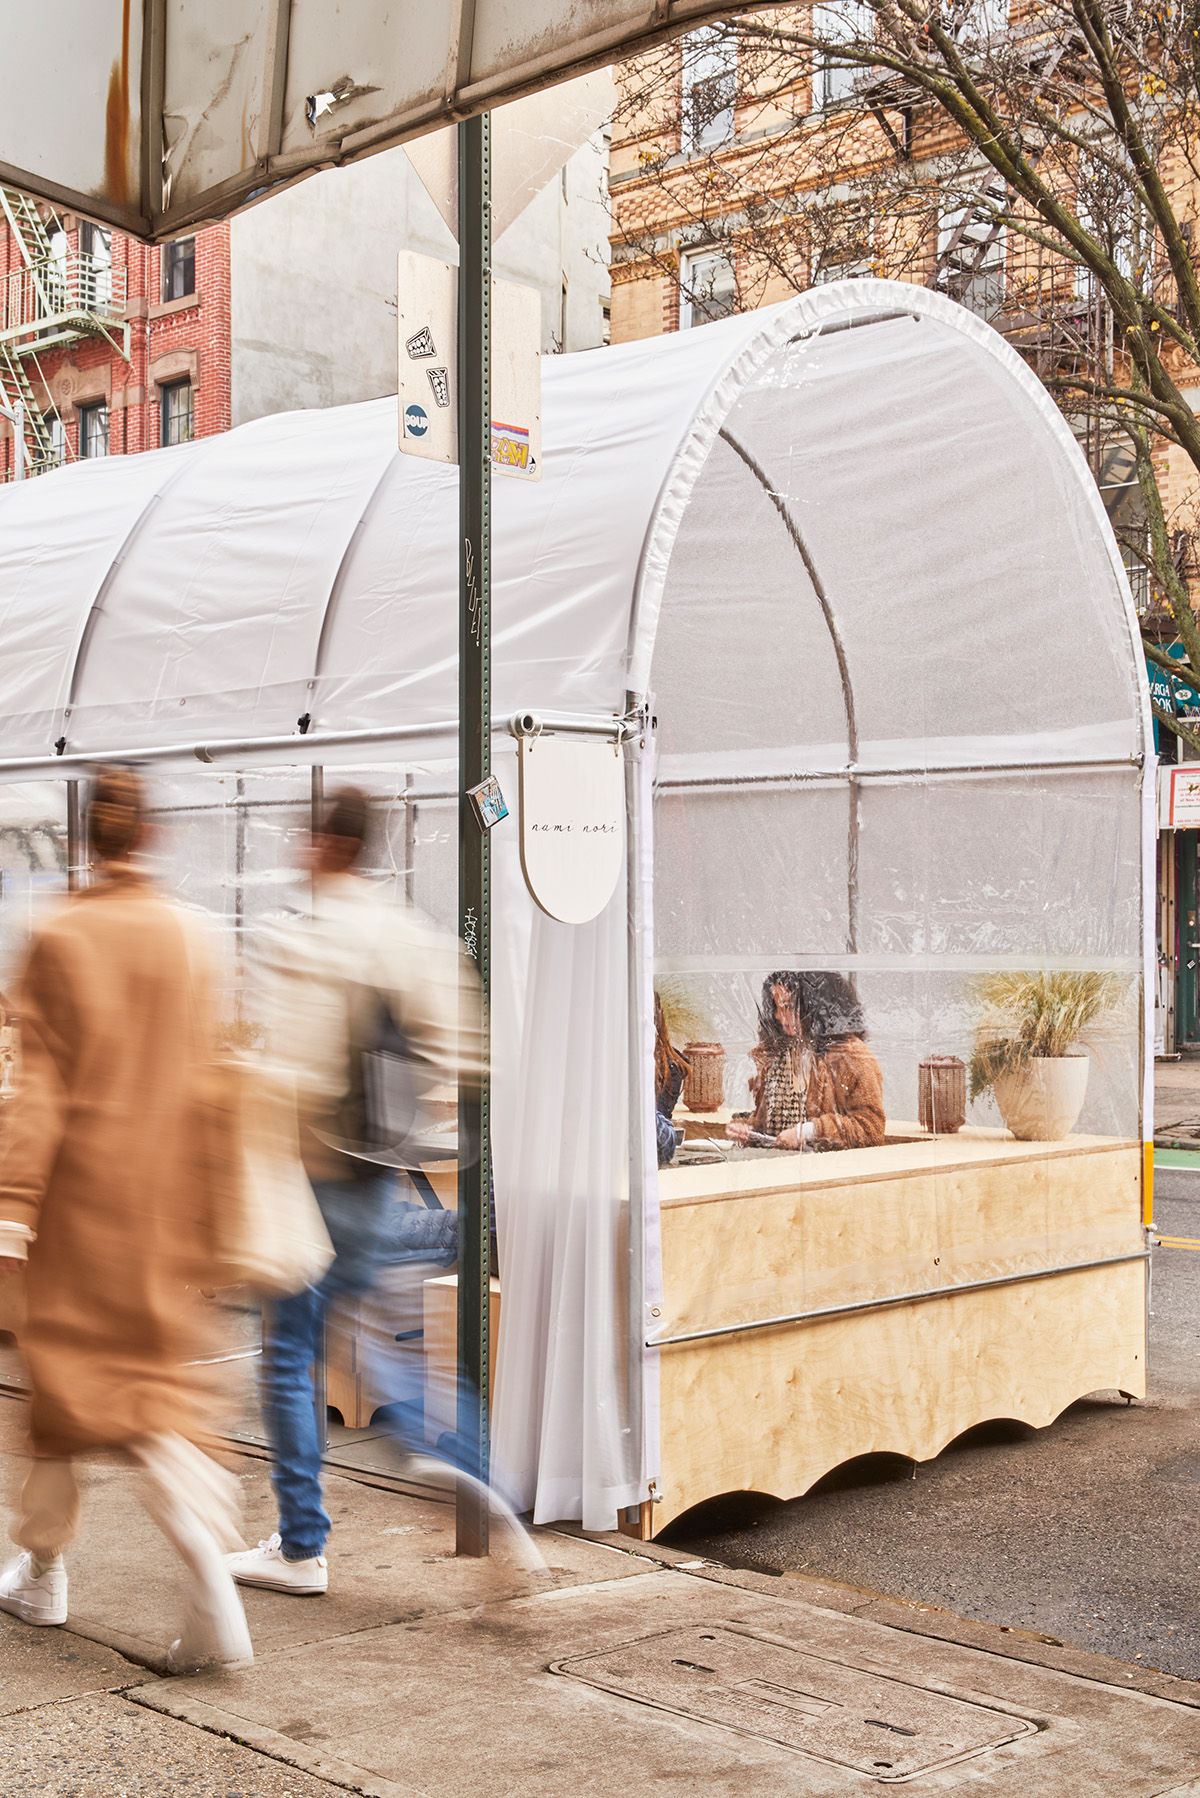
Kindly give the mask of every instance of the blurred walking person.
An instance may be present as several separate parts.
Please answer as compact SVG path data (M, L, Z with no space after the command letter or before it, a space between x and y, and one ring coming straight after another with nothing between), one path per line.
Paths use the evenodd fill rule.
M67 900L35 934L18 996L20 1069L16 1094L6 1104L0 1141L0 1275L10 1277L26 1261L26 1317L21 1343L32 1383L31 1464L12 1537L23 1551L0 1577L0 1609L31 1624L62 1624L68 1617L64 1551L75 1533L80 1501L72 1461L89 1453L119 1450L141 1469L143 1502L180 1555L190 1577L190 1610L167 1659L171 1671L251 1663L253 1656L241 1602L223 1558L239 1542L237 1481L195 1445L204 1432L204 1401L197 1328L187 1288L206 1274L202 1096L214 1053L214 998L206 945L197 926L159 894L133 861L147 830L142 785L132 772L113 770L95 780L86 810L96 882Z
M336 1255L320 1283L270 1305L264 1349L263 1402L274 1453L272 1476L279 1513L279 1531L254 1549L228 1557L237 1581L303 1596L326 1592L328 1575L324 1550L331 1523L321 1496L321 1454L311 1369L323 1351L325 1316L336 1301L360 1297L375 1284L395 1224L397 1167L404 1165L402 1146L386 1141L385 1113L412 1118L419 1111L422 1086L478 1076L481 1051L479 1031L461 1031L460 997L471 981L459 943L436 929L411 906L394 902L358 871L367 838L370 805L361 789L347 786L331 797L308 855L313 884L312 915L299 915L260 935L256 958L269 1061L292 1069L297 1081L301 1153ZM410 1088L393 1106L375 1087L381 1060Z

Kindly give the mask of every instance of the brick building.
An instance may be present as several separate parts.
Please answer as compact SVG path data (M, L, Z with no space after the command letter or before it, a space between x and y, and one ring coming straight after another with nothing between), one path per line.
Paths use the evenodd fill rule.
M27 412L26 440L35 471L78 457L137 452L230 428L230 233L226 224L154 249L3 188L0 195L0 381L9 400L20 397ZM13 478L14 434L5 423L0 448L0 478Z

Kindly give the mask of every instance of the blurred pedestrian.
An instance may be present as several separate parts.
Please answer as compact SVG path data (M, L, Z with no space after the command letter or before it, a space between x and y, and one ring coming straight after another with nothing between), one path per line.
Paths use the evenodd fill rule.
M329 1577L324 1550L331 1523L323 1503L320 1478L322 1449L310 1370L323 1353L325 1318L332 1304L366 1294L389 1255L396 1221L396 1171L404 1159L379 1134L388 1114L411 1123L423 1086L478 1074L481 1051L478 1027L463 1032L461 1001L471 982L460 946L407 905L397 903L359 872L368 830L369 804L364 792L348 785L332 796L307 857L313 884L312 911L259 934L256 961L269 1060L294 1070L297 1082L301 1154L336 1253L333 1264L318 1284L269 1306L264 1347L263 1403L274 1454L272 1476L279 1513L279 1530L255 1549L229 1556L229 1566L238 1582L307 1596L326 1592ZM408 1094L373 1090L393 1077L378 1071L386 1064L408 1088Z
M188 1286L206 1273L203 1225L206 1214L203 1097L215 1047L214 1001L206 944L197 925L162 897L134 861L148 830L142 785L131 771L113 770L95 779L86 812L96 881L67 900L35 934L19 991L20 1049L18 1088L5 1107L0 1153L0 1274L9 1279L25 1263L26 1321L20 1340L32 1384L31 1463L12 1536L23 1552L0 1577L0 1609L31 1624L63 1624L68 1614L63 1550L74 1536L80 1504L73 1461L92 1452L119 1450L140 1468L146 1507L180 1555L190 1576L190 1610L167 1659L171 1671L251 1663L253 1656L242 1606L223 1556L239 1542L237 1481L195 1445L206 1429L198 1334Z

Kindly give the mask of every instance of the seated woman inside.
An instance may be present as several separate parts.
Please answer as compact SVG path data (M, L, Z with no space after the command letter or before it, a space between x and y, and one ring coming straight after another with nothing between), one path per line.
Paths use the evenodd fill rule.
M866 1043L863 1010L847 981L837 972L780 971L766 977L759 1014L759 1041L751 1055L757 1071L749 1083L756 1110L747 1118L732 1120L725 1129L728 1137L740 1143L784 1149L834 1150L882 1145L885 1128L880 1065Z
M677 1146L677 1132L672 1120L689 1068L689 1061L672 1044L660 996L655 992L655 1051L654 1055L657 1146L657 1158L659 1167L669 1164L674 1158Z

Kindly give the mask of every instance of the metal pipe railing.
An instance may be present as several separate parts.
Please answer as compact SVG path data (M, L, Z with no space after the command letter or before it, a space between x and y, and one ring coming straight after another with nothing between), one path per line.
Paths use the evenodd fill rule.
M321 760L324 752L332 749L371 748L434 740L457 741L458 720L441 720L428 723L342 731L315 731L263 737L137 746L116 746L44 756L26 756L0 760L0 781L53 778L74 778L106 763L144 766L193 760L208 765L251 757L271 756L283 763L310 765ZM612 714L523 713L492 718L492 734L578 734L610 742L622 741L630 728L627 721ZM532 719L534 729L517 728Z
M935 1287L737 1323L716 1326L701 1330L647 1339L646 1348L660 1348L748 1331L817 1321L932 1300L1014 1284L1150 1259L1150 1249L1145 1249L1122 1255L1025 1271L976 1281Z

